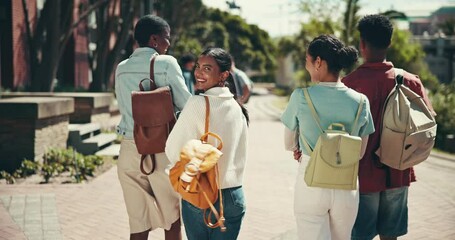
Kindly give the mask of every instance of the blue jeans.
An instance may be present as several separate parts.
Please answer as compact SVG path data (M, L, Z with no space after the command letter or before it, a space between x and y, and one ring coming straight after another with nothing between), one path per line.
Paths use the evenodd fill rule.
M401 187L380 192L360 194L359 208L357 217L352 232L351 240L371 240L378 234L385 237L398 237L407 234L408 218L408 209L407 205L408 191L408 187Z
M243 189L241 186L232 188L222 189L225 222L226 231L221 233L220 228L213 229L206 226L203 219L204 210L196 207L184 200L182 200L182 217L185 228L185 230L188 240L202 240L206 239L227 240L233 240L237 239L243 218L246 210ZM219 199L214 204L215 208L219 211Z

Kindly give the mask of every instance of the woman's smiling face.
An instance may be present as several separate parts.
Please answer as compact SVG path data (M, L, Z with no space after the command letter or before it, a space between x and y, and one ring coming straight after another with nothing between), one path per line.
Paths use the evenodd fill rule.
M201 55L198 59L195 66L194 74L196 81L195 87L197 90L201 90L205 91L213 87L217 86L220 82L225 80L226 77L221 73L218 65L214 58L210 56Z

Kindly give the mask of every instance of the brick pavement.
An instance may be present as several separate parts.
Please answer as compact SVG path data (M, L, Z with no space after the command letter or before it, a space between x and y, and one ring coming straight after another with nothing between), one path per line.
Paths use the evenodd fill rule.
M0 240L6 239L42 239L128 239L128 222L120 186L117 179L116 166L93 181L87 184L45 185L0 185ZM297 240L294 219L292 214L293 202L293 191L297 165L292 159L291 154L283 150L282 136L283 126L277 121L275 113L260 111L253 107L255 103L253 97L249 107L253 120L250 127L249 142L249 158L245 175L244 184L247 206L247 211L239 238L241 240L271 239L276 240ZM455 193L453 186L455 179L455 160L447 160L434 157L416 167L418 182L413 184L409 193L409 234L399 239L455 239ZM31 237L25 225L28 204L39 210L31 213L41 215L41 220L34 216L29 222L41 227L41 231L31 227L36 233ZM151 233L149 239L164 239L162 229ZM13 198L24 203L24 207L18 204L13 212L10 206ZM23 221L15 212L18 208L24 215ZM52 235L45 235L50 233L56 226L60 228ZM53 209L59 218L52 216Z

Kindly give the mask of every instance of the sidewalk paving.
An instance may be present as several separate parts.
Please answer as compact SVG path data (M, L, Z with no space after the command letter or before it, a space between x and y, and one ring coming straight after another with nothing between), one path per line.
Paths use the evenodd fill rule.
M0 185L0 240L45 239L128 239L129 233L127 216L121 189L117 177L116 166L87 184L41 185ZM259 113L260 109L252 107L257 103L252 99L250 113L253 117L250 125L249 144L249 157L245 174L244 185L247 211L238 240L270 239L275 240L297 240L296 229L293 213L293 195L297 164L290 153L283 150L282 135L283 126L276 118L276 113L272 112ZM429 159L415 167L418 182L412 184L409 193L409 234L399 239L450 239L455 239L455 193L453 185L455 181L455 156L435 153ZM164 239L163 229L151 232L149 239ZM266 119L258 116L265 113Z

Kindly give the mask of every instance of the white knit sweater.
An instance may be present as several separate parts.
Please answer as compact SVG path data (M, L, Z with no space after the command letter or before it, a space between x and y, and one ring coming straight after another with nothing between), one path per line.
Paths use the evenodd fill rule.
M206 109L204 95L209 97L210 107L210 112L209 131L213 132L219 135L223 142L223 146L222 150L223 154L218 163L221 185L221 189L241 186L243 181L243 176L247 154L247 123L239 105L233 98L233 96L226 87L215 87L208 90L203 94L190 97L179 117L166 143L165 152L170 161L172 166L179 160L181 150L187 141L193 139L199 139L204 134ZM219 144L209 137L209 142L216 146Z

